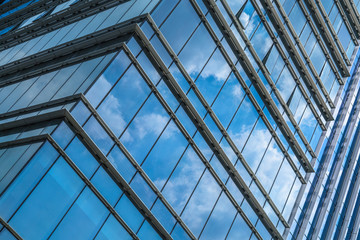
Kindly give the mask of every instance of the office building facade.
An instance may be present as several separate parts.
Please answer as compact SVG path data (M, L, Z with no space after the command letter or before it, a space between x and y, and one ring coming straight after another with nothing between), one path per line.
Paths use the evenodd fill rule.
M29 0L4 0L0 6L0 239L355 239L360 238L359 187L360 109L358 40L360 36L360 0L303 0Z

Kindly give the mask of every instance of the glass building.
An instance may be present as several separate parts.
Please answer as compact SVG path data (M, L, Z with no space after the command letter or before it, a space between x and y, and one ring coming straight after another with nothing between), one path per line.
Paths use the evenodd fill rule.
M77 0L4 0L0 5L0 239L150 239L215 239L359 239L360 217L360 57L358 53L360 34L360 0Z

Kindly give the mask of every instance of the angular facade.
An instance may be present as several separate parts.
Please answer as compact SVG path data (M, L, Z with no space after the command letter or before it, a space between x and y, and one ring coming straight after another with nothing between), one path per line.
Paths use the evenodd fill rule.
M0 4L0 239L284 239L360 239L360 158L360 61L358 51L360 32L360 1L353 0L136 0L6 0Z

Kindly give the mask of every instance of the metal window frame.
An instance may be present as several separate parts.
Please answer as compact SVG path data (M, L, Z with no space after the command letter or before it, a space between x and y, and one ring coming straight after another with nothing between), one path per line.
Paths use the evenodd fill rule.
M81 136L80 140L92 151L92 155L96 158L99 163L104 166L104 170L111 176L119 187L124 192L134 205L144 217L150 223L163 239L172 239L172 238L154 216L132 189L123 177L119 174L106 157L72 116L69 111L65 109L61 109L52 112L18 120L13 121L8 123L0 124L0 131L6 131L12 129L48 121L56 119L61 119L72 129L75 134ZM47 138L52 145L56 147L54 148L59 151L57 148L63 151L57 144L50 135L46 134ZM25 141L20 138L18 141L22 143ZM129 234L138 239L135 235L129 232ZM108 208L111 213L113 213L108 206L104 205Z
M72 64L79 63L113 52L123 47L124 43L129 40L136 30L138 22L142 22L146 18L146 14L138 17L93 33L74 40L40 52L13 62L0 66L0 87L20 81L52 71Z
M165 38L151 17L149 15L147 21L154 31L155 34L163 45L165 49L169 54L174 62L181 72L204 107L213 121L229 144L232 149L243 165L248 172L250 176L266 199L269 199L269 203L275 212L278 217L285 226L285 227L289 227L286 221L258 179L255 174L245 160L238 148L237 148L227 132L213 111L210 105L206 101L192 79L186 71L178 58L167 42ZM297 176L304 184L305 182L303 178L295 165L290 157L286 152L285 147L279 141L279 147L283 152ZM228 55L224 52L224 48L220 42L216 37L215 42L224 56L228 64L229 62L233 69L235 66L231 62ZM205 18L202 14L198 6L194 5L196 11L200 16L201 19L204 19L203 23L209 27L209 24ZM270 124L270 132L276 134ZM277 136L274 136L275 140L281 141ZM197 4L193 0L189 0L193 4ZM213 33L209 33L214 37Z
M161 61L156 52L148 42L145 42L144 47L149 51L149 55L154 65L161 65L157 68L168 81L166 81L169 87L182 103L186 105L185 109L187 113L192 120L201 131L202 135L209 145L217 155L219 159L249 203L264 225L275 238L281 239L281 235L279 234L274 226L243 180L237 172L219 145L211 134L202 120L185 95L179 94L182 90L177 84ZM44 71L37 70L37 74L31 71L42 63L46 63L47 67L46 71L50 71L65 65L72 61L80 61L85 58L80 58L80 52L77 53L79 59L71 57L69 49L73 52L76 51L75 45L76 47L83 48L87 46L96 44L99 45L102 39L97 32L86 37L90 39L81 39L87 44L81 44L79 39L67 44L68 50L64 44L42 53L45 56L36 55L37 57L32 56L21 61L17 64L13 65L11 72L12 76L7 73L1 72L7 75L6 79L8 83L15 80L19 81L34 75L44 73ZM124 43L119 43L119 40L115 41L117 34L122 36L127 32L123 29L128 29L129 32L134 32L138 34L140 28L135 24L132 26L128 26L121 29L120 25L115 25L107 29L102 30L104 35L109 34L114 37L113 46L109 42L105 42L108 47L108 51L114 51L122 47ZM48 66L51 65L50 58L45 57L50 53L47 51L50 51L52 58L66 59L65 63L56 65L54 62L52 67ZM22 68L26 70L30 68L25 77L20 73ZM34 58L37 64L34 65ZM77 45L71 44L77 42ZM278 119L278 115L276 115L276 119ZM100 54L100 49L97 53Z
M262 13L261 10L256 2L254 2L253 5L255 9L260 17L261 21L264 25L267 30L279 53L293 78L299 88L300 91L306 102L309 106L315 118L319 124L321 128L325 131L326 129L325 125L321 119L310 98L306 92L303 85L300 81L300 80L297 76L295 71L293 67L287 58L285 53L281 45L273 32L271 27L267 21L266 21L265 17ZM233 18L232 15L234 14L229 14L232 16L230 16L233 20L234 24L238 25L239 20L237 18ZM223 2L225 6L225 2L223 1ZM268 53L269 55L270 51L270 49Z
M287 30L283 24L273 4L270 0L260 0L261 3L266 11L269 18L276 30L277 30L278 34L296 67L312 96L323 116L327 121L333 120L333 117L318 89L318 88L301 57ZM279 2L280 1L275 1L276 6L280 12L281 16L285 19L285 23L296 42L299 49L306 60L310 69L316 80L330 107L334 108L335 106L333 103L324 86L303 46L284 10ZM317 38L319 44L323 51L331 67L331 58L329 57L325 48L322 44L320 37ZM315 35L317 33L315 29L312 29ZM297 1L300 6L301 2ZM306 20L310 23L309 19Z
M237 56L242 67L249 78L252 82L259 95L262 99L268 110L277 124L279 128L288 142L294 153L303 167L306 172L313 172L313 168L308 160L288 126L282 116L272 99L266 88L257 74L250 61L246 55L244 51L236 39L230 28L221 14L216 4L213 0L204 0L205 5L208 7L210 13L229 44L233 51ZM235 71L237 69L232 69Z
M241 208L226 186L222 181L201 151L191 136L186 130L182 124L160 93L142 68L140 64L127 46L125 45L123 49L134 64L136 68L152 90L152 92L157 98L161 104L165 109L171 118L192 147L206 167L204 171L208 170L222 190L226 194L230 201L234 206L237 211L243 218L246 223L255 235L260 239L262 238L246 215ZM181 106L182 104L180 101L179 103ZM126 148L123 146L124 150Z
M70 166L81 179L85 184L95 195L109 211L109 214L113 214L114 216L129 234L135 239L140 239L136 235L114 209L90 181L81 171L60 146L56 142L49 134L43 134L35 136L4 142L0 143L0 149L5 148L18 146L35 143L48 141L54 148L58 153ZM52 232L53 232L57 229L55 228ZM100 163L99 167L102 164Z
M152 189L158 196L162 200L165 205L184 228L186 231L187 230L192 239L196 239L196 238L182 221L181 219L172 208L165 200L161 193L159 192L145 173L138 164L127 151L117 138L106 125L90 104L82 94L78 94L76 95L57 100L54 100L44 104L40 104L33 106L29 108L22 109L0 115L0 119L13 117L19 114L23 114L36 111L41 109L48 108L56 106L79 99L85 104L102 126L128 158L129 160L144 178L147 183L149 184ZM220 179L212 168L209 164L206 159L201 153L199 149L191 138L191 137L181 125L181 124L175 115L171 110L166 104L166 103L159 94L155 86L153 86L151 81L146 75L137 61L132 55L129 49L124 45L120 43L120 46L129 54L133 62L143 77L151 87L152 89L175 122L178 124L179 128L185 136L186 139L188 139L189 143L200 156L200 159L203 161L207 168L213 175L215 179L233 204L239 213L244 219L251 229L260 240L261 237L245 214L237 203L234 197L233 198L226 186L222 183Z
M74 95L55 100L50 101L46 103L38 104L30 107L17 110L7 113L0 115L0 120L22 115L34 112L41 110L48 109L56 106L60 106L66 104L70 102L82 102L99 123L103 127L105 131L115 143L121 150L137 171L144 179L157 196L163 203L169 211L189 235L192 239L196 239L196 238L175 211L165 199L161 193L160 193L141 167L126 149L119 140L112 132L86 98L82 93ZM1 130L1 124L0 127Z
M347 55L345 50L341 43L329 18L322 4L321 0L315 0L316 3L323 19L327 26L342 56L348 66L352 65L351 64L351 62ZM328 46L329 48L329 45Z
M351 37L355 44L358 42L357 38L360 38L360 31L359 24L356 19L356 18L353 13L352 15L351 7L349 8L348 4L344 2L347 0L343 0L339 1L334 1L334 2L338 8L341 16L349 32ZM345 9L343 8L346 7Z
M267 215L262 207L251 192L250 190L227 156L214 137L192 104L171 74L149 41L142 32L139 27L137 33L135 36L149 59L158 70L163 78L169 89L183 106L184 110L201 134L206 142L216 155L219 160L238 188L242 193L252 208L274 239L283 239Z
M244 41L246 45L262 72L272 90L283 108L291 123L295 129L306 148L309 152L312 157L316 156L314 152L295 119L288 106L283 99L278 90L271 76L266 67L258 56L254 48L241 27L239 21L229 9L230 9L225 0L221 0L221 1L227 10L234 24ZM280 55L284 59L285 64L288 68L290 73L293 77L296 84L299 88L304 98L309 105L310 109L314 115L315 119L316 119L323 130L325 130L325 126L322 122L319 116L306 93L301 83L297 77L291 65L285 56L285 54L267 22L259 7L256 2L251 1L252 5L259 16L274 44Z
M317 28L321 30L320 33L332 56L336 64L340 70L341 75L344 77L348 77L350 76L345 63L343 59L341 57L335 45L336 45L331 37L329 32L323 19L319 11L316 6L314 0L305 0L305 3L310 11L310 13L317 27ZM306 13L308 20L309 24L311 22L311 26L313 29L313 31L317 33L319 35L316 30L314 31L313 23L310 16L308 14L303 2L299 0L299 4L302 9L304 13ZM355 38L353 38L355 45L359 45L358 44ZM318 39L320 39L320 36L317 36Z
M299 72L303 78L311 93L312 89L308 86L317 88L308 69L307 70L306 63L316 81L327 102L331 108L335 108L335 106L329 95L307 53L305 49L282 6L278 0L275 0L275 3L278 10L277 12L274 6L272 6L270 0L261 0L262 4L267 11L270 21L272 21L273 25L277 30L279 35L288 51L293 61ZM313 32L316 37L320 47L326 58L340 85L344 83L343 82L335 66L317 32L310 18L307 14L303 8L302 10ZM302 58L295 47L297 46L299 49L302 55L305 58L306 64L304 63ZM287 27L287 29L284 27L278 14L278 11L283 19ZM297 45L295 45L292 41L287 30L289 30ZM301 8L303 7L302 2L297 1ZM310 85L306 83L310 81ZM322 95L318 96L322 99ZM321 108L318 104L318 106L321 111ZM325 116L323 117L329 121ZM314 101L317 103L315 98Z

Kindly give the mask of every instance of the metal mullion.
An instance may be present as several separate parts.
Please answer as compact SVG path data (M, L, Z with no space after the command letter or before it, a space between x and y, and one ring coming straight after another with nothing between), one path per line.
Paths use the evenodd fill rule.
M344 49L345 46L342 46L342 45L334 28L321 2L321 0L315 0L315 1L322 16L332 36L335 41L336 45L338 48L342 56L347 64L350 65L351 63L348 57L347 56L346 52ZM343 83L342 79L341 82Z
M0 100L0 105L2 105L4 101L6 101L7 98L10 97L13 92L17 89L20 84L18 81L17 83L14 83L18 85L14 87L15 88L8 93L10 94L6 94L8 95L1 101Z
M311 18L307 12L307 11L302 1L298 1L299 5L307 19L308 22L310 26L313 30L314 34L317 34L317 39L321 39L316 29L315 28L313 21L315 21L316 26L317 24L318 29L321 29L320 34L322 35L323 39L328 47L333 58L335 62L335 63L341 71L341 76L346 77L350 76L348 70L344 61L341 57L335 46L336 45L333 40L330 36L330 34L326 27L323 19L320 15L319 11L318 11L315 3L314 0L304 0L306 5L308 6L311 16L312 14L313 20L311 20ZM356 46L358 44L354 42ZM278 3L278 0L275 1Z
M0 224L2 224L5 228L6 229L18 240L23 240L22 237L9 225L5 220L4 221L2 217L0 217Z
M337 118L333 125L332 130L327 142L316 173L310 187L305 203L303 207L303 213L300 215L298 224L294 231L294 238L298 239L302 239L306 230L309 220L311 212L314 210L315 203L324 179L327 169L336 146L338 140L341 133L343 124L350 106L351 99L355 92L359 81L360 71L360 62L357 60L350 82L344 97L344 100L341 105L338 113Z
M319 88L325 97L329 105L333 108L336 107L332 101L315 68L311 61L309 56L306 51L299 37L295 31L291 23L282 6L278 0L274 0L278 10L290 32L296 43L296 45L292 44L291 39L288 43L292 49L290 52L294 50L295 57L291 55L293 60L298 57L294 62L299 72L303 77L303 79L312 79L309 70L305 67L308 66L308 67L315 78ZM310 27L316 38L317 42L322 50L323 53L336 77L340 85L344 84L338 72L323 43L320 37L304 7L301 2L298 2L305 16ZM306 62L305 64L297 51L296 46L297 46ZM274 15L273 14L275 21L281 22L281 20ZM272 9L272 14L278 13ZM264 5L269 4L269 1L265 0L268 2L262 4ZM279 31L285 31L286 34L287 29L283 29ZM288 40L290 39L288 35L287 34ZM269 14L271 20L271 14ZM320 105L318 109L321 109ZM332 48L329 50L333 50Z
M182 102L185 111L194 124L196 125L204 139L212 150L216 153L220 161L226 170L232 177L237 186L247 199L251 206L261 219L274 238L281 239L281 236L268 217L247 186L226 155L209 130L206 125L189 100L158 55L157 55L155 50L140 28L137 28L136 31L138 39L141 44L147 51L147 55L152 63L153 63L164 78L165 82L178 100L180 102Z
M262 5L266 10L268 16L274 27L278 33L281 40L289 54L302 78L310 92L315 102L318 106L321 112L324 116L326 120L333 120L331 113L323 99L318 89L322 92L330 106L335 107L322 82L309 58L307 53L295 31L291 24L290 20L285 13L284 10L278 0L274 0L277 7L277 11L270 0L260 0ZM309 25L312 29L313 33L317 36L317 40L326 58L331 66L332 61L323 44L321 40L319 35L316 30L313 26L309 16L308 18ZM318 85L317 87L308 69L309 67L311 72L315 78ZM278 10L280 13L287 27L284 26L279 15L278 16ZM302 55L305 59L306 63L303 62L303 59L297 49L296 46L298 47ZM291 34L297 44L295 45L290 37ZM336 69L332 68L335 74L337 73ZM303 4L298 1L299 5ZM306 13L303 14L307 17ZM346 71L347 71L346 65L345 67ZM288 29L290 32L288 34Z
M352 8L356 18L359 23L360 21L360 16L356 7L353 0L349 0L349 2Z
M290 63L285 53L276 37L268 23L265 18L265 17L259 8L258 4L256 2L252 4L260 17L264 25L273 41L275 46L278 51L280 56L283 60L288 69L293 77L302 95L309 106L315 118L318 122L322 128L323 130L327 130L312 102L309 96L308 96L304 87L297 76L297 75L293 67ZM290 110L286 106L285 109L289 118L291 122L295 121L293 118L292 114L289 114ZM238 19L231 16L236 26L239 23ZM267 74L267 72L265 71L269 78L271 79L271 75ZM264 68L263 64L261 64L260 68ZM295 129L299 126L296 123L296 127L294 124ZM307 144L304 141L305 145ZM303 136L299 137L303 138ZM265 69L267 69L266 66ZM277 95L279 95L278 92ZM302 133L300 134L303 135Z
M239 61L243 67L244 70L250 78L255 88L264 102L271 115L277 123L279 127L285 138L288 142L295 154L306 171L313 171L312 167L307 160L307 158L297 142L295 138L282 116L272 99L266 88L257 74L254 69L246 55L239 44L235 39L229 27L223 18L217 7L215 2L212 0L207 1L208 7L212 9L212 15L213 13L217 22L223 30L223 34L227 37L228 42L231 43L234 52L238 54ZM241 80L243 79L235 67L232 68L234 72L250 99L253 98L252 102L257 109L260 115L263 119L266 124L271 125L266 118L264 114L260 108L257 104L245 83ZM273 136L277 136L273 131L272 133ZM269 129L271 133L271 128L269 128Z
M227 240L228 237L230 232L231 232L231 228L232 229L236 219L238 215L238 213L236 213L233 219L233 221L232 221L230 226L225 236L225 239L223 240ZM251 232L250 236L252 234Z
M108 210L110 214L112 214L124 228L131 236L131 237L135 239L139 239L136 235L125 222L111 205L102 195L86 176L81 171L65 152L55 141L50 135L47 135L49 139L47 139L60 155L65 160L81 179L85 184L96 196ZM99 163L101 164L100 167L103 163ZM81 195L80 193L79 196ZM55 231L56 227L54 230Z
M359 24L357 20L353 18L355 17L352 13L347 3L344 2L347 0L342 0L340 1L334 1L334 2L338 8L340 14L343 20L345 25L348 30L353 41L357 46L358 44L358 40L356 39L360 37L360 33Z
M314 158L315 155L311 147L294 118L294 117L289 108L283 99L271 77L263 63L257 55L255 50L250 43L246 36L243 36L249 50L252 54L255 60L260 68L277 99L280 103L293 126L307 149ZM278 50L281 49L276 38L272 33L266 21L264 16L256 3L252 2L255 9L261 20L276 46ZM299 86L301 92L302 92L305 99L308 103L311 102L306 94L299 81L298 77L294 77L294 80L297 86ZM238 20L231 13L231 17L237 28L238 28ZM286 66L291 66L288 60L283 58ZM322 123L318 114L314 114L316 119ZM290 70L290 74L295 74L292 76L297 76L294 71L292 72L293 69L286 68ZM283 51L279 51L280 55L282 55ZM240 33L243 30L238 29ZM311 108L312 104L310 104L310 110ZM314 108L313 113L316 112ZM278 77L280 78L281 73Z
M95 118L100 124L115 143L114 146L118 146L120 149L135 168L138 173L143 177L146 183L147 183L157 196L163 203L169 211L184 229L189 235L192 239L196 239L196 238L187 227L171 206L166 200L161 193L152 182L141 167L131 155L120 141L112 132L93 107L89 103L84 96L82 96L82 100L85 105L88 108Z
M240 207L232 196L227 187L223 184L221 180L215 171L206 159L199 148L197 146L193 139L183 126L175 114L168 105L151 81L143 70L140 65L132 54L125 45L124 50L128 52L129 55L139 68L139 72L142 74L144 79L147 80L147 83L152 86L153 91L163 106L174 121L174 122L197 154L202 162L204 163L205 167L205 171L206 169L210 172L221 188L225 192L236 209L241 214L251 230L256 232L255 228L250 221L242 211ZM194 133L194 137L198 131L198 130ZM184 103L180 102L180 106ZM257 232L257 236L261 236L258 234Z

